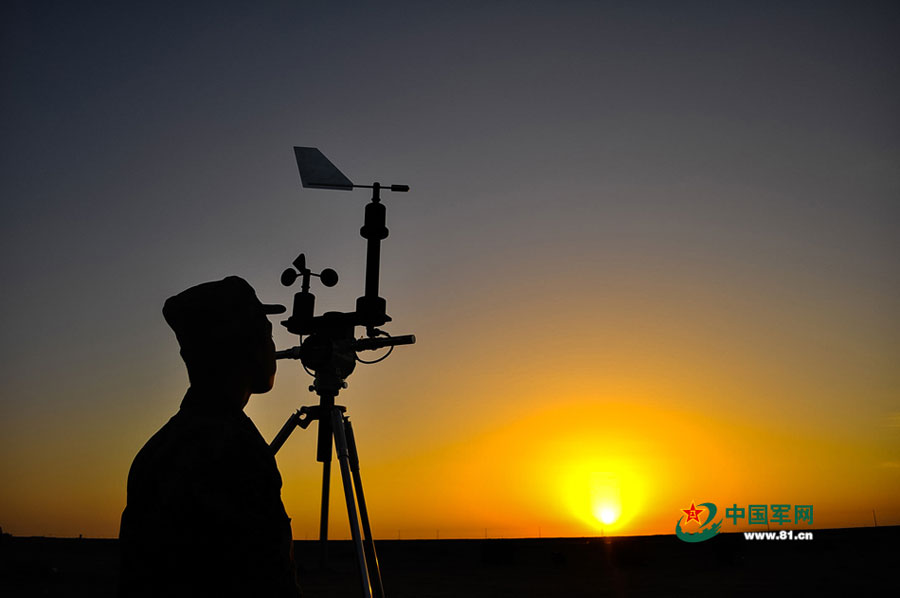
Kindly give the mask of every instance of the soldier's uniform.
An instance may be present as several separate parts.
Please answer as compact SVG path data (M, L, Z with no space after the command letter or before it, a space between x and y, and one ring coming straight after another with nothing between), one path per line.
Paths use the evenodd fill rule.
M250 419L240 411L223 409L213 397L204 397L189 389L177 414L147 442L135 459L128 477L127 506L122 516L120 539L122 549L121 596L299 596L292 556L292 532L280 495L282 481L270 449Z

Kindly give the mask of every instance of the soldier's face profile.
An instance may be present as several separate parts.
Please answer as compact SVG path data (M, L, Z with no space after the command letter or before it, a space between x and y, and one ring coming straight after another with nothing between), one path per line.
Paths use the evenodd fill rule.
M272 334L272 324L264 315L261 320L259 330L252 343L253 349L253 360L254 370L252 374L252 386L251 391L256 394L267 392L273 388L276 370L275 346Z

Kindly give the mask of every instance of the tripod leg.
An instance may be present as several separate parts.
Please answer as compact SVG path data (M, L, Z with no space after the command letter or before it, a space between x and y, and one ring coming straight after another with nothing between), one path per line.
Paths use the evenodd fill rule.
M359 564L360 579L364 598L372 598L372 590L361 537L359 522L353 489L349 461L349 453L343 423L343 413L336 407L332 412L332 428L342 476L344 490L351 530L351 534L355 545Z
M366 554L369 575L372 585L375 598L384 598L384 593L378 560L376 553L367 510L360 471L358 453L351 423L348 418L344 418L344 428L348 446L350 466L353 475L360 515L364 536L364 546Z
M293 431L298 425L301 425L301 411L298 410L289 417L269 446L272 454L276 454Z
M320 559L321 567L325 568L327 564L327 552L329 501L330 495L330 471L331 461L330 459L323 462L322 492L320 522Z

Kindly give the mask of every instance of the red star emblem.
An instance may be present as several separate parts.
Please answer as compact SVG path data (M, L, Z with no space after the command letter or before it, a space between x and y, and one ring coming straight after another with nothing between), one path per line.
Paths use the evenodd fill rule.
M689 509L681 509L687 516L686 524L692 520L696 520L699 525L700 521L699 516L703 509L696 508L693 501Z

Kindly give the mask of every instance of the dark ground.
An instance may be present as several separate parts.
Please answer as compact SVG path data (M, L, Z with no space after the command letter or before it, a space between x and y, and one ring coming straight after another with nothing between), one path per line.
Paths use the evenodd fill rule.
M672 536L572 539L378 541L377 545L387 598L413 597L636 596L879 595L900 596L900 526L816 531L813 541L746 541L742 534L722 534L704 543L686 544ZM0 596L114 596L118 563L117 540L26 538L4 536L0 545ZM349 542L333 542L330 549L330 570L315 568L318 557L316 542L297 541L296 548L306 598L360 595L352 546Z

